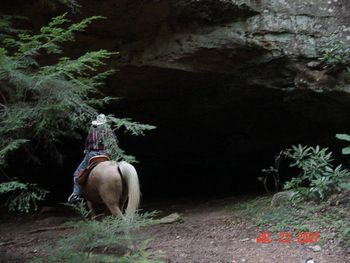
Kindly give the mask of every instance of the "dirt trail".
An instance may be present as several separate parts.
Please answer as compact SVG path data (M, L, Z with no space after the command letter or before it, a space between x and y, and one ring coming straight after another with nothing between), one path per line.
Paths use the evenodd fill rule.
M174 212L180 213L184 219L183 223L178 223L148 227L145 231L152 239L148 249L160 256L165 262L172 263L236 263L240 262L259 263L272 263L276 262L291 263L300 263L311 257L321 263L343 263L350 262L350 258L338 252L329 251L325 246L320 252L313 252L308 245L300 245L295 242L295 238L288 244L279 243L273 235L274 242L268 244L256 243L256 238L259 233L258 229L252 226L244 219L233 215L231 211L224 207L238 201L235 199L223 199L214 201L201 201L181 202L175 205L169 203L155 204L144 206L145 210L161 210L164 215ZM43 215L38 218L31 217L12 219L0 219L0 262L9 263L25 262L34 257L49 254L54 242L59 236L73 234L73 229L60 229L35 233L28 233L37 228L58 226L73 217L67 218L67 214L59 215Z
M0 218L0 263L22 263L27 262L31 259L41 256L45 256L49 254L54 246L57 239L61 236L69 235L73 233L73 229L61 229L60 226L67 221L76 218L69 213L63 213L59 212L58 215L56 213L52 214L45 214L38 216L20 215L22 216L10 216L2 214ZM53 231L46 231L31 233L31 231L44 228L53 228ZM57 226L58 228L54 230Z
M184 222L179 224L163 225L154 226L149 232L153 239L150 245L150 249L158 255L163 255L162 259L169 263L236 263L240 262L253 263L273 263L277 262L290 263L303 263L308 259L313 259L317 262L322 263L343 263L350 262L350 258L339 252L333 252L324 247L319 252L315 252L309 247L314 244L301 245L296 243L296 237L293 237L291 243L280 243L278 234L270 236L274 242L265 244L261 243L256 243L256 239L259 234L259 230L244 219L239 217L235 217L232 212L225 207L239 201L236 199L223 199L209 202L188 204L186 209L180 206L174 206L167 210L170 212L180 212L183 216Z

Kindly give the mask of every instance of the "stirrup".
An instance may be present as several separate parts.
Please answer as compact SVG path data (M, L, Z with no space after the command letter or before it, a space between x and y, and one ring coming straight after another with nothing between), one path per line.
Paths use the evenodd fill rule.
M69 196L68 201L68 203L77 203L83 200L83 199L80 195L73 193Z

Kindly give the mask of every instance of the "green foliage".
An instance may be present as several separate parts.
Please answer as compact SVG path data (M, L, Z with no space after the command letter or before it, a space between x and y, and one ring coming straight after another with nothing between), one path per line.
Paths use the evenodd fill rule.
M124 150L119 147L118 147L115 152L112 153L111 156L112 159L118 161L123 160L129 163L136 163L138 162L135 157L131 155L127 155Z
M137 122L133 122L130 118L116 118L111 115L108 116L108 117L113 126L117 129L122 128L122 127L126 129L125 130L129 132L133 135L144 135L144 131L155 129L155 126L146 124L141 124Z
M151 219L152 214L137 214L132 222L128 221L123 218L118 218L111 216L105 218L101 221L92 220L88 221L72 222L71 224L79 229L80 233L78 235L74 235L64 238L59 241L59 245L61 246L79 251L90 252L97 251L102 247L103 249L107 248L112 249L112 247L127 246L130 240L132 231L141 227L153 224L155 221ZM136 234L132 239L137 239Z
M33 209L37 211L37 203L42 200L43 200L48 191L44 190L40 188L35 184L23 183L16 181L9 181L11 182L1 183L0 186L0 194L4 194L7 195L7 200L5 204L11 212L12 211L28 212Z
M83 221L68 223L77 229L77 234L65 237L57 241L58 248L57 252L47 258L36 259L31 263L56 262L63 262L67 263L80 262L99 262L134 263L136 262L151 263L161 262L156 260L152 254L146 251L146 246L148 241L142 241L137 250L132 251L125 255L128 250L128 246L132 246L136 241L144 239L136 236L135 231L141 227L148 226L157 222L152 219L153 213L146 214L137 214L131 223L121 218L107 217L100 221Z
M3 43L7 49L0 47L0 80L1 84L0 97L0 147L5 150L0 152L0 160L3 164L9 152L21 146L28 141L39 141L48 148L53 146L64 136L72 136L79 137L77 130L86 128L86 124L97 114L97 110L112 99L101 94L99 90L105 78L113 73L114 70L98 71L114 53L103 50L88 52L77 58L59 57L56 63L52 63L45 65L39 63L40 56L51 54L62 54L61 44L68 41L73 41L76 33L85 30L88 25L101 17L95 16L85 19L78 23L70 24L65 14L54 18L47 26L42 27L39 34L20 33L16 36L6 38ZM141 124L133 122L129 119L119 119L111 115L108 119L115 128L125 127L127 131L135 135L143 134L145 130L153 130L154 126ZM124 152L119 152L120 156Z
M3 147L0 151L0 167L5 165L6 161L5 157L6 158L8 154L8 153L18 148L23 144L29 141L30 140L24 139L14 139L14 140L10 142L9 141L7 145L3 145Z
M299 146L292 146L292 148L285 151L284 154L293 161L289 166L299 168L301 171L297 177L295 177L284 185L284 189L289 189L294 190L297 194L295 195L297 199L308 198L319 200L325 200L331 193L338 192L342 189L340 186L348 181L350 177L350 173L340 165L334 168L332 161L332 153L326 148L321 148L318 146L312 147L297 145Z
M112 115L108 115L110 116L107 116L109 122L114 130L124 129L125 131L130 133L133 135L140 135L145 136L144 132L147 131L157 128L155 126L146 124L141 124L137 122L132 121L130 118L117 118ZM125 161L131 163L136 163L138 162L135 157L131 155L127 155L124 150L119 147L116 147L110 154L112 159L118 161L124 160ZM109 148L113 149L113 145Z
M84 31L91 23L104 17L93 16L76 23L71 23L64 14L52 19L48 25L42 27L37 34L13 29L11 23L11 17L5 16L0 16L0 27L5 33L0 38L0 168L4 167L10 153L23 147L30 158L37 159L35 152L39 145L58 157L57 145L63 137L71 137L80 138L81 131L86 130L89 122L97 115L99 109L114 98L106 97L99 91L106 78L115 72L111 70L102 70L107 60L117 53L104 50L91 51L74 58L70 58L63 55L62 44L68 41L74 41L76 33ZM109 116L109 121L115 129L123 127L134 135L143 134L145 130L153 129L155 127L134 122L129 119L119 119L113 116ZM117 148L113 154L117 159L133 160L134 158L125 154L123 150ZM69 4L78 7L77 2L73 0L56 0L62 3ZM32 200L28 198L23 196L24 200Z
M76 130L84 127L97 112L94 107L103 105L106 99L90 99L92 95L96 96L99 92L97 88L101 85L101 81L113 71L95 73L98 69L113 53L103 50L87 53L75 59L64 57L59 58L57 62L46 65L40 65L37 58L42 55L62 53L61 43L74 40L74 34L85 29L90 23L101 17L92 17L85 19L78 23L63 27L70 21L63 15L55 18L46 26L42 27L39 34L20 33L16 36L7 38L2 42L8 49L0 48L0 80L1 84L0 97L1 101L0 108L0 142L1 152L0 160L3 165L8 153L30 141L39 141L48 147L55 144L63 136L78 136Z
M107 116L107 118L109 123L115 130L123 128L127 132L129 132L134 135L144 135L144 130L151 130L155 128L155 126L145 124L141 124L137 122L133 122L129 119L125 118L117 118L111 115ZM130 163L136 163L137 161L134 156L127 155L124 150L119 147L116 143L115 137L109 127L106 127L110 134L105 138L104 143L107 147L107 152L111 157L111 159L118 161L124 160Z
M336 137L337 139L345 141L350 142L350 135L346 134L336 134ZM346 155L349 154L350 154L350 146L346 146L348 147L344 147L342 150L342 154Z
M330 66L337 66L339 65L345 67L349 72L350 70L350 48L348 44L343 41L332 38L329 42L328 41L322 49L321 48L322 56L321 60Z

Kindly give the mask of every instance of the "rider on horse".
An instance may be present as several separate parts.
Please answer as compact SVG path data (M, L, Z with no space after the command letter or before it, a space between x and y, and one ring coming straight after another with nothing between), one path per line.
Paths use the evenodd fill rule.
M115 151L118 146L118 141L116 136L113 131L108 124L106 116L103 114L99 114L96 119L97 120L92 121L92 125L87 136L85 144L85 151L84 149L85 156L83 160L80 164L76 170L73 175L73 184L74 182L73 192L68 199L68 202L73 203L81 200L81 187L77 184L76 179L80 172L88 167L89 160L93 157L99 155L110 155L111 151Z

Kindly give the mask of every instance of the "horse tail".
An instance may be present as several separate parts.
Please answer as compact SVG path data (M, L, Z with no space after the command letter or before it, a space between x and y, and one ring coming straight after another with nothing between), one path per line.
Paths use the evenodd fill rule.
M140 189L138 177L136 170L132 165L124 161L123 161L119 163L119 167L123 177L125 179L128 189L128 202L126 210L126 216L131 217L133 216L139 206L141 193L140 194Z

